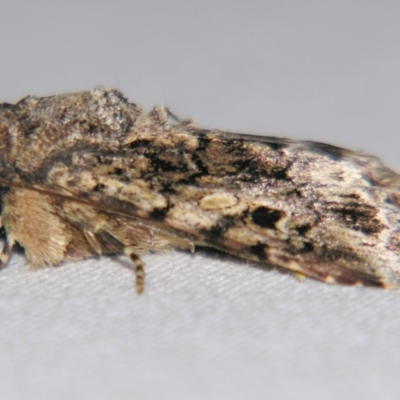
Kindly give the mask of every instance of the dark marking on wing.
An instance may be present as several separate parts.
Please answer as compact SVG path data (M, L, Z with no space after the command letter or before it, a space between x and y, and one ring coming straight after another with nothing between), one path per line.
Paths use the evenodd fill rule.
M341 217L346 226L357 231L361 231L366 234L376 234L382 231L385 227L376 217L378 211L376 208L367 204L359 202L352 201L344 204L336 204L331 207L330 210Z
M127 172L123 169L121 168L115 168L113 172L113 174L118 175L116 176L121 176L125 174L123 173Z
M266 260L266 256L265 251L267 249L267 245L265 244L260 243L255 245L254 245L249 248L251 254L252 254L260 261L264 261Z
M149 148L153 146L154 145L151 139L138 139L134 141L128 144L130 145L126 146L131 149L136 149L141 147L145 148Z
M151 219L156 220L161 222L162 221L165 219L168 213L171 208L171 206L167 206L163 208L157 208L152 211L149 216L150 216Z
M314 246L312 242L304 242L303 245L303 247L300 252L302 253L313 252L314 250Z
M210 143L211 143L211 138L210 138L205 134L201 131L197 137L198 142L198 146L197 151L205 151ZM195 137L196 136L196 132L194 132Z
M226 216L221 218L217 221L217 223L207 230L203 230L204 235L205 234L212 239L218 238L222 236L231 226L235 224L236 219L230 216Z
M163 194L175 194L176 192L176 191L172 185L173 184L166 182L168 183L162 183L162 187L160 191L159 192Z
M263 206L261 206L254 210L251 214L252 221L256 224L264 228L275 229L275 225L284 215L283 211L273 209Z
M363 261L355 254L353 249L344 245L339 245L336 247L329 247L325 245L318 246L314 246L314 251L318 254L318 258L321 260L331 262L335 262L339 260L344 260L350 262L358 262Z
M199 170L191 175L191 179L193 180L198 177L199 177L210 174L209 173L209 172L205 162L200 158L198 154L194 153L192 155L192 160L198 169Z
M305 225L301 225L297 226L294 228L300 236L304 236L311 228L311 225L309 224L303 224Z
M168 173L169 172L187 172L187 167L186 169L184 164L176 164L172 161L163 159L157 156L156 156L151 157L149 154L148 156L155 171L164 173L164 172Z

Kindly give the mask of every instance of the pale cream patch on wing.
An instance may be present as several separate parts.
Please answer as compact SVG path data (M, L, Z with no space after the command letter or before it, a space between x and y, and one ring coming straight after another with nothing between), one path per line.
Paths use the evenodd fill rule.
M200 201L200 207L207 210L218 210L231 207L238 203L238 199L233 194L224 192L217 192L204 196Z
M219 216L215 214L203 212L199 212L198 206L197 208L195 204L183 204L178 204L169 211L166 220L172 227L186 231L191 231L201 229L207 230L212 228L218 220Z

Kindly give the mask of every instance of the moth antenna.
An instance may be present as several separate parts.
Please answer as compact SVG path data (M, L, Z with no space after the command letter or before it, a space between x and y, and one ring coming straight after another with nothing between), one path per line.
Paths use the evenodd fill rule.
M152 229L148 229L149 234L150 238L151 249L152 248L156 247L155 246L155 238L154 231Z
M168 117L173 120L177 123L181 123L183 121L180 118L167 107L163 107Z
M12 252L12 250L15 244L15 241L13 240L6 240L4 246L0 255L0 269L1 269L6 265L7 265L10 259Z
M163 109L169 119L171 119L175 124L175 125L188 128L193 127L197 124L196 123L194 119L190 118L186 119L182 119L180 118L167 107L163 107Z

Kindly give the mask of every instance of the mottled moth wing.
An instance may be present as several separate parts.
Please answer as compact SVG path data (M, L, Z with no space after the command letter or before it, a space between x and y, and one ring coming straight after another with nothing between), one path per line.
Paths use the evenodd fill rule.
M144 114L138 106L127 101L119 92L97 89L91 92L45 98L27 98L13 106L3 106L1 113L1 182L8 191L3 197L3 220L9 241L18 241L24 246L28 258L33 265L56 264L64 260L129 250L129 255L174 247L190 249L195 245L214 247L242 258L279 266L304 275L328 282L398 287L400 283L399 176L385 167L378 159L327 145L313 142L296 142L285 139L234 134L218 131L197 129L191 121L178 121L162 106ZM37 233L38 223L46 228Z

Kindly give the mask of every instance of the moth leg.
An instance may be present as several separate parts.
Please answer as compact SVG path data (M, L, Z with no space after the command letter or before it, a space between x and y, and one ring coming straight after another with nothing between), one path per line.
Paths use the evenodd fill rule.
M131 260L135 267L136 286L136 290L138 294L143 293L144 289L144 277L145 279L144 263L141 259L135 252L134 247L125 245L113 235L111 233L104 230L100 230L102 231L97 232L101 238L112 245L117 251L122 252Z
M162 106L155 106L151 112L152 117L161 124L171 123L177 127L184 127L189 128L195 126L195 121L192 119L182 119L172 112L168 107Z
M6 240L5 244L0 255L0 269L1 269L6 265L7 265L10 259L12 252L12 250L16 242L15 241L15 240L10 239L12 240Z
M98 241L95 235L92 231L84 230L83 231L84 235L87 241L93 250L99 255L103 254L102 253L102 249L101 245Z
M294 275L298 281L303 282L307 277L306 275L300 272L296 272L298 271L292 273L294 274Z
M143 261L134 251L131 247L125 247L124 250L124 254L128 257L129 257L132 262L135 266L136 287L136 291L138 294L142 294L144 290L144 284L145 274L144 265L145 265Z

